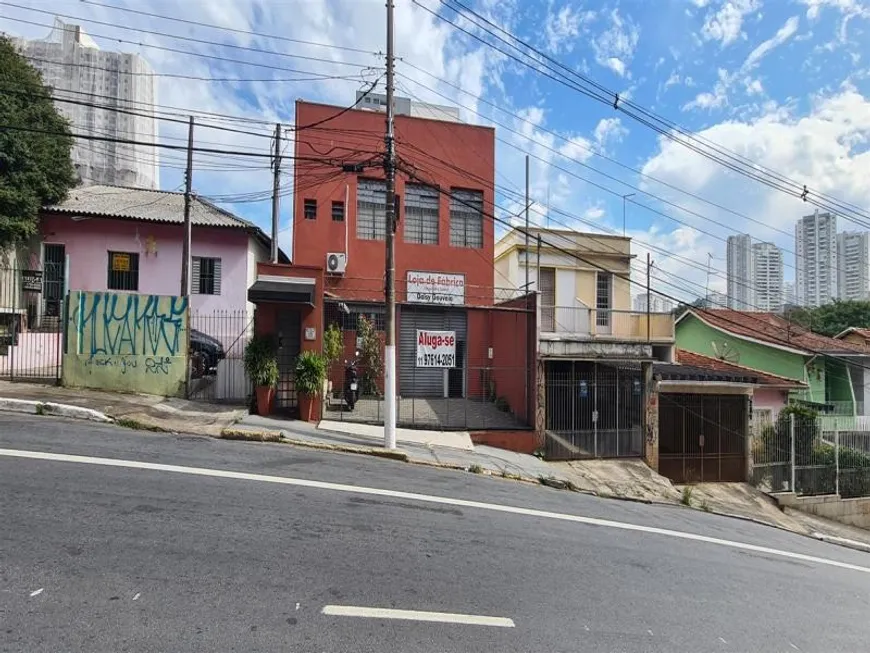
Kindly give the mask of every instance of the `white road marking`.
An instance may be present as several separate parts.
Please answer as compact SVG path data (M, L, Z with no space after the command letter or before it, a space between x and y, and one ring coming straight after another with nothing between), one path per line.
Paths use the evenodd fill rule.
M870 568L826 558L687 532L577 515L431 495L287 477L146 462L129 460L0 448L0 456L7 457L136 469L239 480L261 482L415 501L475 509L479 509L517 515L570 522L629 531L646 533L690 541L713 544L740 550L770 555L870 574Z
M720 637L719 636L719 641L724 644L727 644L727 642L724 638Z
M297 612L300 608L300 604L298 601L295 605L295 609Z
M35 597L42 593L44 590L44 588L40 588L30 593L30 598Z
M336 616L403 620L444 623L511 628L515 627L514 621L508 618L466 614L403 610L357 606L326 605L321 612L325 615Z
M139 599L141 595L141 593L137 593L133 596L132 600L135 601Z

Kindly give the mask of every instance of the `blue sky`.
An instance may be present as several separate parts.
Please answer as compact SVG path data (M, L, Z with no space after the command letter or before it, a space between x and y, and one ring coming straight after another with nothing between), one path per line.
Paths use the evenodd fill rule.
M870 210L870 38L870 3L862 0L671 0L606 2L546 0L460 0L484 16L589 79L711 141L819 191ZM497 183L508 191L499 193L500 215L508 216L521 206L511 194L523 188L524 152L532 157L533 220L556 227L623 232L623 198L626 193L626 230L641 261L651 249L661 291L681 296L704 292L708 254L713 254L709 288L724 290L724 237L742 231L785 247L786 278L793 278L793 221L813 208L778 191L739 176L660 136L635 120L525 67L438 17L446 18L483 40L496 41L437 0L396 0L396 46L399 93L427 101L461 106L463 120L497 127ZM0 30L24 37L45 36L54 13L83 26L103 48L139 52L157 73L241 79L306 78L302 81L199 81L158 77L158 103L163 106L293 122L293 101L300 97L343 105L352 103L355 91L377 77L384 40L384 0L192 0L188 2L100 0L21 0L0 6ZM260 162L199 157L194 188L203 195L217 197L268 190L270 171ZM267 125L249 125L252 136L202 129L197 138L244 151L268 151ZM231 209L267 227L269 204L265 201L234 204ZM168 155L160 175L163 189L181 184L178 158ZM168 142L184 138L183 127L162 122L160 135ZM282 213L282 243L288 244L291 201L287 197ZM275 35L332 45L327 48L268 37ZM158 13L161 18L134 15L111 6ZM214 24L237 32L174 21L170 18ZM232 49L232 45L262 49L269 53ZM858 225L841 220L840 229L860 229ZM183 54L146 46L174 47Z

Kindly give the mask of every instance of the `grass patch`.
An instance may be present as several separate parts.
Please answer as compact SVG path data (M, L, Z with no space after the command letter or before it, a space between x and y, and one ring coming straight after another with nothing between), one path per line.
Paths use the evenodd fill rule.
M538 479L539 483L548 487L561 490L572 489L573 484L563 480L558 479L552 476L539 476Z
M166 430L158 426L143 423L135 419L122 417L115 419L115 424L124 428L154 432L166 432Z
M681 496L680 503L686 506L691 506L693 490L692 486L684 486Z
M700 507L705 512L711 512L712 510L706 499L704 500L703 500Z
M469 466L468 469L469 472L475 474L481 474L485 471L481 465L475 463Z
M37 403L35 409L35 414L38 415L42 416L46 415L45 406L45 405L41 403Z

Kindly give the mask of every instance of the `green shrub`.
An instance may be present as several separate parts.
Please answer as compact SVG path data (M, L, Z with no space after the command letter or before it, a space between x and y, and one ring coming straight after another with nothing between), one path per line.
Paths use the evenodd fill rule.
M255 387L273 387L277 384L279 377L279 370L277 362L275 340L270 336L254 336L245 348L244 355L244 370Z
M318 395L322 392L324 381L326 377L326 357L316 351L302 351L297 359L295 370L295 387L298 392L305 395L314 396Z

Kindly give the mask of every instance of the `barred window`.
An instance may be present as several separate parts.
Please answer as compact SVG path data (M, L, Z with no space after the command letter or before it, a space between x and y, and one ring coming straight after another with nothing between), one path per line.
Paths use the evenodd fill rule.
M405 189L404 241L409 243L430 244L439 244L439 192L437 188L414 184L406 184Z
M108 251L108 270L107 287L109 290L132 291L138 291L139 287L139 254L131 252Z
M450 246L479 248L483 246L483 193L479 191L452 189L450 203Z
M338 222L343 222L345 219L345 206L343 201L332 201L332 210L331 212L332 220Z
M192 257L192 293L197 294L221 295L221 258L197 257Z
M316 220L317 216L317 199L304 199L304 218L308 220Z
M386 229L386 185L384 181L360 179L358 183L357 194L357 223L356 230L358 238L372 240L384 240Z

